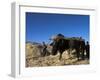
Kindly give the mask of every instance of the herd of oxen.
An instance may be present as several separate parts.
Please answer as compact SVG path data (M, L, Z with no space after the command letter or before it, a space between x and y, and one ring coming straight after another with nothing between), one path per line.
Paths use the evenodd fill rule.
M62 34L58 34L50 40L52 40L52 43L50 43L50 46L52 46L52 49L50 54L55 55L56 55L58 51L60 54L59 60L60 58L61 60L63 52L66 50L68 50L68 53L71 54L71 51L74 50L75 50L75 54L77 59L80 60L80 59L84 60L85 59L89 59L90 54L90 50L89 46L90 48L88 40L87 42L81 37L77 38L79 39L73 38L67 38ZM42 55L45 56L47 53L47 44L46 46L45 42L43 42L43 46L44 46Z

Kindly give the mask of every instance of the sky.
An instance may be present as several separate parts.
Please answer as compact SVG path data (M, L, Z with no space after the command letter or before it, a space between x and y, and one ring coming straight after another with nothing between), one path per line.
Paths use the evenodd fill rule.
M85 41L89 41L89 15L81 15L77 14L79 15L71 14L55 14L51 13L53 14L49 13L40 13L26 12L26 41L37 42L42 43L43 41L47 43L49 42L50 37L52 37L52 36L60 33L67 37L83 37L81 38L85 39Z

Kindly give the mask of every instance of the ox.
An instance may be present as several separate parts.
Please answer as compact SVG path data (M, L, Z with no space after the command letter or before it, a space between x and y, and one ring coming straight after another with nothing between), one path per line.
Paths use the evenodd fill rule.
M50 44L53 48L52 49L52 55L56 55L58 51L60 52L60 56L59 59L63 58L62 57L62 54L65 50L70 49L68 50L72 49L75 49L76 51L76 55L78 60L79 60L80 56L83 60L84 58L85 45L85 41L81 39L80 40L74 39L65 39L64 35L60 34L59 34L55 37L57 38L54 38L52 43ZM81 53L81 57L80 55L80 51ZM70 53L69 52L69 54L70 54Z

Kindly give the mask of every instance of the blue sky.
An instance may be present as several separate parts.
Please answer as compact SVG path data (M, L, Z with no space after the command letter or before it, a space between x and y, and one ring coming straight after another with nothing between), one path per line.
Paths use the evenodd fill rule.
M59 33L61 33L67 37L81 37L85 39L87 41L89 41L89 15L83 15L67 14L58 14L42 13L36 13L26 12L26 41L29 41L42 43L43 41L48 42L50 37L53 35L55 35Z

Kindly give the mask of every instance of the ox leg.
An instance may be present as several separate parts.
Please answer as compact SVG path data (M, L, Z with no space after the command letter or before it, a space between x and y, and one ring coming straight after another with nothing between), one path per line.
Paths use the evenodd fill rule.
M60 54L59 60L61 60L62 56L62 54Z
M69 56L71 53L72 49L70 47L69 52Z
M63 51L59 51L60 53L59 61L60 59L61 61Z
M82 60L84 60L84 50L82 50Z
M56 55L57 53L57 49L53 49L52 51L52 55Z
M78 49L76 51L78 62L79 60L80 53Z

